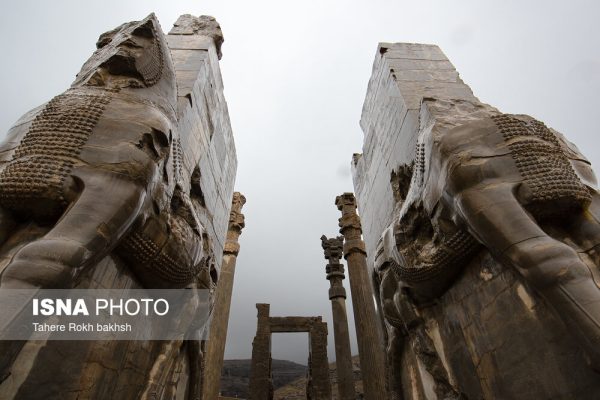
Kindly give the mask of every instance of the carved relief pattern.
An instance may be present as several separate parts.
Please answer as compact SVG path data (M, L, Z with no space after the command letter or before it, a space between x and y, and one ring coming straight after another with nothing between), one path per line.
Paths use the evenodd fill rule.
M424 181L425 171L425 143L417 143L415 153L414 179L414 183L418 185L422 185Z
M524 182L532 192L532 198L530 206L534 211L541 211L546 203L559 201L568 207L583 207L591 202L591 194L575 173L568 158L555 135L541 122L534 120L528 123L507 115L499 115L492 118L502 133L507 143ZM546 212L553 210L561 211L559 207L547 207Z
M182 169L183 160L181 142L179 138L173 139L173 165L175 181L178 182L180 178L183 174Z
M35 118L24 138L16 149L11 161L0 174L0 204L4 207L18 211L31 209L31 201L37 199L46 199L54 201L63 208L67 205L63 196L63 183L77 160L82 147L88 139L110 99L109 95L89 95L75 94L67 92L53 98ZM58 210L47 210L50 214Z
M154 41L148 52L138 59L136 59L136 66L142 77L145 85L148 87L155 85L160 79L162 75L164 64L164 58L159 37L152 26Z
M127 236L119 247L119 252L125 259L131 259L134 263L143 265L153 274L168 282L179 284L186 284L192 281L202 267L202 262L195 266L186 266L185 263L179 263L167 254L161 252L161 248L151 239L137 232L134 232Z
M480 246L479 242L466 231L460 230L446 240L442 241L433 254L425 260L418 261L414 264L402 265L392 262L391 267L400 280L409 283L414 283L432 280L449 269L459 265L464 261L470 259L476 252Z
M120 250L125 254L130 254L131 256L135 256L137 262L147 264L157 256L161 249L151 240L142 236L139 232L133 232L127 236L120 246Z

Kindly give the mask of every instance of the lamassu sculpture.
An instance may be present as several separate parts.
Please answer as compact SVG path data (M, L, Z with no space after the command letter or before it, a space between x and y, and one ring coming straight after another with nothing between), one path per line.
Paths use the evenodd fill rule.
M226 236L237 162L218 62L223 38L219 25L213 17L182 15L168 35L164 35L154 13L140 21L129 22L101 35L95 52L85 63L70 88L47 103L25 114L11 129L0 148L0 289L83 288L194 288L215 290ZM202 324L189 333L194 340L152 341L50 341L40 344L32 341L0 342L0 397L17 399L42 398L195 398L200 396L203 364ZM18 323L22 311L17 304L0 309L1 324Z
M531 116L506 114L478 100L437 46L405 43L380 43L360 120L366 138L362 154L353 156L354 185L364 229L363 233L384 325L388 387L392 398L416 399L434 396L438 398L595 398L600 390L597 377L600 366L600 260L597 249L600 240L600 202L590 162L564 136Z
M460 271L462 266L482 243L497 257L518 270L523 276L554 308L586 347L596 366L600 366L600 290L594 281L591 272L568 242L572 241L584 249L600 242L600 216L596 212L600 204L600 197L595 189L596 181L588 161L560 134L531 117L501 114L483 106L464 103L425 100L426 106L449 115L470 109L470 120L449 127L440 122L426 128L419 140L417 155L410 184L395 231L398 257L392 268L414 301L425 301L439 294Z
M189 284L209 258L203 230L196 215L192 176L186 176L182 168L182 154L177 127L177 91L174 72L166 40L155 17L151 15L142 21L125 24L101 36L97 43L98 49L84 65L70 89L24 116L10 131L6 140L1 146L2 162L0 174L1 240L8 240L16 221L30 220L53 227L44 235L20 249L2 273L0 288L37 288L68 287L85 267L93 264L115 247L136 271L143 282L150 287L179 287Z

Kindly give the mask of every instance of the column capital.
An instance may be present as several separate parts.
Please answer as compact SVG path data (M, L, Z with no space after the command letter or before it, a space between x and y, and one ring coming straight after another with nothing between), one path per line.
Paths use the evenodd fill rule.
M245 219L244 214L241 213L242 208L246 202L245 196L238 192L234 192L232 199L232 203L229 220L229 223L226 241L224 247L224 254L238 256L240 248L238 241L238 239L241 234L242 230L245 226Z
M232 200L232 205L230 213L229 224L229 231L234 229L240 231L245 227L245 218L241 211L243 207L246 202L246 197L239 192L234 192Z
M339 220L340 233L344 234L345 231L350 228L359 230L362 232L361 222L356 210L357 206L356 200L354 194L350 192L348 192L336 197L335 203L338 209L342 212L342 216Z
M324 234L321 236L322 246L324 252L324 256L331 264L335 264L338 260L342 258L343 252L343 236L338 236L334 238L327 238Z
M346 298L346 293L341 280L345 279L344 271L344 267L340 262L340 260L343 255L343 236L339 236L335 238L327 238L324 234L321 238L325 258L330 262L326 266L326 277L330 282L331 286L329 290L329 299L332 300L339 297Z

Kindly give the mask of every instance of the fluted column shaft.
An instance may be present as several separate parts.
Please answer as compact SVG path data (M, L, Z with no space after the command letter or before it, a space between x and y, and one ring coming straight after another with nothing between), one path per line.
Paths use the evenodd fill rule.
M360 219L356 211L356 201L353 193L346 193L336 198L336 205L343 215L339 220L340 232L344 237L345 242L343 249L344 256L347 261L355 323L359 352L365 399L370 400L379 400L387 398L385 387L385 374L384 357L381 334L379 330L380 324L376 314L373 293L368 271L366 256L365 245L361 237L362 231Z
M329 262L326 267L327 278L330 282L329 297L331 301L333 318L338 393L341 400L355 400L356 396L354 382L350 340L346 308L346 292L342 282L345 277L344 272L344 267L339 261L343 254L343 237L333 238L329 239L322 235L321 239L325 257Z
M215 299L211 322L204 369L204 381L202 387L202 400L217 399L220 391L221 372L223 367L225 349L235 270L237 257L240 249L238 239L245 225L244 215L240 212L247 199L238 192L234 192L226 241L223 256L221 269L215 293Z

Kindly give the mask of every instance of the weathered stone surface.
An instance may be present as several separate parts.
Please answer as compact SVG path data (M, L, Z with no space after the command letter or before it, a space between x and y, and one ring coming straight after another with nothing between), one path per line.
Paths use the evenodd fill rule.
M407 399L458 398L596 398L600 392L598 376L600 339L600 291L596 282L599 261L595 249L600 242L598 195L589 162L560 134L527 115L506 115L476 99L436 46L412 44L380 44L360 122L366 137L362 155L353 156L353 174L370 262L373 267L386 329L388 383L394 396Z
M236 167L235 151L219 72L214 22L207 37L200 28L185 37L198 45L192 50L180 48L173 58L167 44L179 34L165 36L153 14L143 20L127 23L100 36L96 51L82 68L71 88L23 117L12 127L0 149L0 267L2 288L90 288L189 287L208 288L215 286L224 246ZM64 399L197 398L201 379L202 349L200 341L146 342L2 342L0 353L0 399Z
M250 376L249 395L251 400L272 400L274 391L272 379L271 352L271 334L281 332L309 332L309 350L308 373L306 392L307 398L317 400L331 400L332 395L327 357L327 325L323 322L321 317L269 317L270 304L257 304L258 315L257 332L253 342L251 375Z

